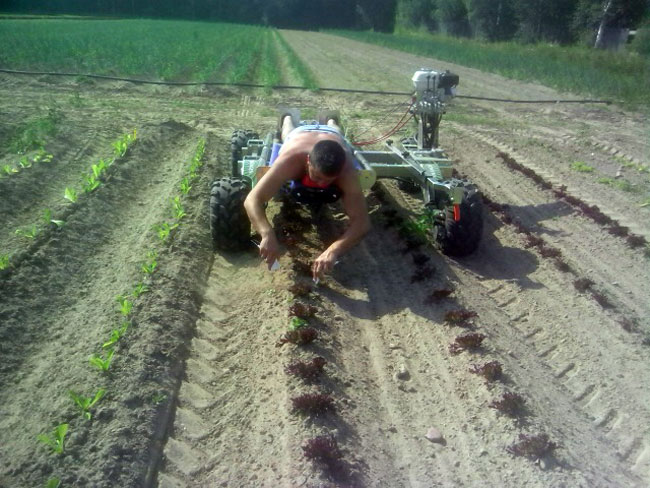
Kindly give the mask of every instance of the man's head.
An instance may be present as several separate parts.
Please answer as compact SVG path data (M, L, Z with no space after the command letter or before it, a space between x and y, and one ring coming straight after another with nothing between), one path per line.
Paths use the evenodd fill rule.
M338 142L331 140L321 140L315 144L309 155L310 176L315 182L314 175L317 179L334 181L342 171L346 158L345 152L342 146Z

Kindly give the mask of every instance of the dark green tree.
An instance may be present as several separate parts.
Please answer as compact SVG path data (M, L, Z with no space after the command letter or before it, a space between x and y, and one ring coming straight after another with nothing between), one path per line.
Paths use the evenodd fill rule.
M434 31L438 30L438 23L435 15L436 7L436 0L402 0L397 3L396 24L407 28L425 28L430 31Z
M470 22L475 36L483 38L490 41L502 41L512 39L517 31L518 27L518 21L513 0L470 0L469 16Z
M437 13L441 27L447 34L458 37L471 37L471 28L469 20L469 14L468 9L463 0L439 0Z

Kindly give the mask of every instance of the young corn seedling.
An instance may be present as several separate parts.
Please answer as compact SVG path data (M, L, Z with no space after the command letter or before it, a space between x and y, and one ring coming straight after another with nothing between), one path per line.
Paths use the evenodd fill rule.
M163 224L157 224L152 228L157 234L159 238L162 242L165 242L169 236L172 230L179 226L177 223L171 225L166 222L161 223Z
M116 300L120 305L120 310L121 314L125 317L128 316L131 312L133 306L133 302L129 301L127 297L120 295L116 296Z
M120 328L112 330L109 340L102 344L102 349L110 349L114 347L114 346L126 332L130 326L130 322L124 321L120 327Z
M54 429L52 437L46 434L41 434L38 436L38 440L50 447L53 453L58 454L63 454L64 450L64 443L66 435L68 431L69 424L60 424Z
M3 166L3 171L8 175L18 173L18 170L15 168L7 164Z
M51 162L53 158L53 155L49 153L48 154L42 146L38 151L36 155L31 159L35 163L41 162L48 163L46 162Z
M186 213L178 195L177 197L172 198L171 202L172 204L172 211L173 217L177 220L181 220L185 215L186 217Z
M31 228L27 229L16 229L15 234L29 239L34 239L38 233L36 226L37 225L32 225Z
M62 220L53 219L52 217L52 213L50 209L45 209L43 213L43 221L44 221L46 225L53 224L59 229L63 226L65 222Z
M144 273L149 275L153 273L157 266L157 251L149 251L147 255L148 261L142 264L141 268Z
M105 389L101 388L97 391L94 397L85 397L81 395L78 395L74 392L70 390L68 393L72 399L81 411L84 418L91 420L92 416L90 410L105 394Z
M73 203L77 202L78 196L76 192L73 188L66 187L64 194L64 198L68 200Z
M90 364L98 368L103 372L107 372L109 370L113 356L114 356L114 350L110 349L106 354L105 359L95 354L91 355L89 359Z
M32 166L32 162L26 157L28 156L23 156L19 161L19 165L22 169L26 169L31 167Z
M83 175L84 182L85 182L83 190L85 193L89 193L93 191L99 187L101 183L94 175Z
M187 195L192 187L191 187L189 178L188 177L184 177L181 181L180 185L180 189L183 194Z
M128 147L127 143L122 139L118 139L112 143L113 148L115 157L121 157L125 154Z
M106 163L103 159L99 159L101 160L96 164L94 164L90 167L92 168L93 176L97 179L99 179L104 172L106 171L107 167Z
M135 287L132 293L132 296L136 299L141 295L149 291L149 287L148 286L141 282L135 286Z
M10 262L10 258L8 254L4 254L0 255L0 270L3 270L9 267Z

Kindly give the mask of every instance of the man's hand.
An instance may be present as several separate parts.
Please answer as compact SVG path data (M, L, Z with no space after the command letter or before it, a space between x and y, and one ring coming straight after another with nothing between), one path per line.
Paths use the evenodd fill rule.
M315 261L312 267L313 277L314 279L318 278L320 279L324 273L330 272L337 261L338 257L336 253L328 249L319 256Z
M274 232L272 231L262 238L259 246L260 256L265 259L269 269L271 269L272 265L278 258L280 254L280 250L278 242Z

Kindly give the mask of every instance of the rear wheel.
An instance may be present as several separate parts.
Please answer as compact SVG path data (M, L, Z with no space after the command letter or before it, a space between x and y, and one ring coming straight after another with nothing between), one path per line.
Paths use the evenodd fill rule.
M480 194L475 185L466 185L464 189L463 201L459 206L459 220L454 219L453 206L446 209L444 225L440 224L435 226L434 234L436 245L444 254L458 257L467 256L476 250L481 239L483 226L483 206Z
M231 139L231 168L232 176L239 176L238 166L238 162L242 157L242 148L246 147L250 139L258 139L260 135L252 130L238 129L233 132Z
M250 239L251 225L244 207L244 201L250 190L250 184L241 177L229 177L215 180L211 185L210 208L210 228L214 247L219 250L232 251L242 250L250 246Z

